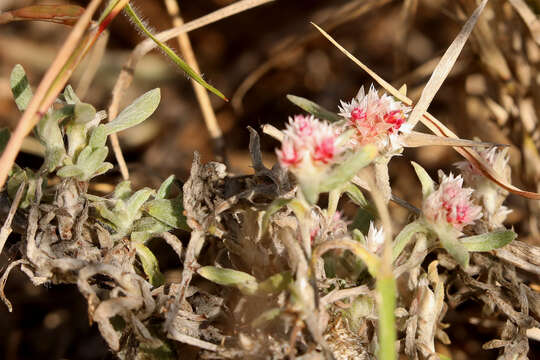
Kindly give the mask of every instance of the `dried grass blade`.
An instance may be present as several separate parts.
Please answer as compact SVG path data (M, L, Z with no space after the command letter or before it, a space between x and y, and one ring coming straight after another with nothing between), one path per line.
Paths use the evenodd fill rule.
M534 40L540 46L540 20L538 16L530 8L525 1L521 0L508 0L521 17L529 29Z
M488 142L484 142L465 139L444 137L418 132L413 131L405 137L404 136L403 142L404 147L438 146L448 146L471 147L484 147L488 148L497 146L498 147L505 147L509 145Z
M464 157L486 177L509 192L516 194L529 199L540 200L540 193L531 192L522 190L508 183L475 151L471 149L462 147L453 147L457 152ZM438 135L453 138L459 138L453 132L430 114L424 114L422 122L427 127L433 132Z
M409 117L408 122L414 127L418 122L427 110L431 102L451 70L470 35L478 19L488 0L483 0L479 6L475 10L471 16L464 25L459 33L442 57L423 90L420 99L413 109Z
M6 12L0 13L0 24L4 24L16 21L40 21L51 22L70 26L75 24L79 18L84 12L85 8L75 5L53 5L45 4L43 5L38 5L30 6Z

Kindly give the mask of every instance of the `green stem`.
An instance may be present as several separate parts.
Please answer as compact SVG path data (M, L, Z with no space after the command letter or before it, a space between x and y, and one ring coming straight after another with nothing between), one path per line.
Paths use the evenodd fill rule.
M378 321L379 329L378 335L379 339L379 360L393 360L397 359L396 348L395 350L396 334L395 319L394 310L396 306L396 286L395 281L391 272L388 275L386 271L381 274L377 281L377 289L379 298L378 305L379 317Z
M427 232L426 226L421 221L417 220L405 226L395 239L392 252L392 262L396 260L403 250L407 245L415 234L419 232Z

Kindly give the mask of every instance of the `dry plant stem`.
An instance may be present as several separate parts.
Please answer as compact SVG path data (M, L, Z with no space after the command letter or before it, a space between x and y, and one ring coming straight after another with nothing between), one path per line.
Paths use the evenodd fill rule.
M0 189L4 186L10 169L13 165L24 139L29 133L52 103L57 94L49 94L50 88L56 80L58 75L63 69L79 42L91 21L93 15L102 1L100 0L92 0L73 28L56 57L43 78L27 108L20 120L15 130L11 136L8 144L0 158Z
M174 329L173 323L174 317L181 308L182 304L185 299L186 291L192 278L195 268L197 265L197 257L205 241L204 231L200 229L196 229L191 232L190 240L186 252L186 253L183 265L184 267L182 273L182 279L175 295L175 302L171 304L170 314L174 315L168 318L164 327L170 331Z
M220 348L216 345L185 334L184 334L173 328L168 330L168 337L174 340L193 346L206 350L216 352Z
M191 82L205 122L205 124L212 140L213 148L217 161L227 164L226 157L225 145L222 132L217 121L215 113L212 106L208 92L205 88L192 79ZM200 69L197 62L190 40L187 33L182 33L177 36L177 40L179 45L181 54L184 56L186 62L195 72L200 73ZM185 24L180 14L180 10L176 0L164 0L169 14L173 19L173 26L177 28Z
M23 195L25 186L26 186L26 182L23 181L19 187L17 191L7 217L0 231L0 254L2 253L4 245L12 231L11 224Z
M109 31L105 30L101 35L94 46L92 50L90 55L87 60L87 65L80 79L75 92L80 99L84 99L89 88L95 76L104 56L106 48L108 43L109 35Z
M538 16L534 13L524 0L509 0L509 1L522 18L525 23L529 29L534 40L540 46L540 20Z
M368 286L364 285L359 286L345 289L335 290L332 291L325 296L321 298L320 304L322 308L335 302L348 298L356 297L360 295L365 295L371 292Z
M12 312L13 308L11 303L7 298L5 295L4 290L7 280L12 269L21 264L28 264L28 261L24 259L20 259L9 264L4 273L0 279L0 298L4 303L8 309L9 312Z
M163 42L171 39L179 35L202 27L225 18L263 4L275 0L244 0L230 5L178 27L164 31L156 35L156 38ZM118 114L120 104L126 89L130 86L137 63L143 56L156 47L155 43L150 38L137 45L124 65L112 91L112 99L108 109L109 121L112 121ZM116 133L109 136L112 145L114 153L121 170L124 180L129 177L127 167L120 148L117 134Z

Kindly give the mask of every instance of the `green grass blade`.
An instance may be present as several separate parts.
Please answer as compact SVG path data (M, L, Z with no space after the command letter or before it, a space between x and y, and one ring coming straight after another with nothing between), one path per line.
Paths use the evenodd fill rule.
M162 42L157 39L145 26L134 11L130 4L128 3L125 8L126 12L138 27L151 39L156 43L156 45L164 51L168 57L172 59L181 69L193 79L201 85L219 97L228 102L228 100L221 92L209 84L198 74L178 56L175 52Z
M287 95L287 99L305 111L311 114L320 119L325 119L331 122L336 122L342 120L338 115L328 110L321 106L316 103L304 98L298 96L292 95Z

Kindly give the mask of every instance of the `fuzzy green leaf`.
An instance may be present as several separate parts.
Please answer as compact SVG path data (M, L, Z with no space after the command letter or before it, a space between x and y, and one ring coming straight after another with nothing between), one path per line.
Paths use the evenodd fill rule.
M148 214L166 224L174 228L189 231L191 231L187 224L185 215L183 213L183 203L182 196L174 199L156 199L148 202L145 206L145 210Z
M292 274L288 271L276 274L269 277L260 283L258 287L258 292L264 294L278 293L287 288L293 279Z
M65 88L63 94L64 99L67 104L74 105L78 103L80 103L80 99L79 99L71 85L67 84Z
M508 244L514 240L518 236L515 232L511 230L505 230L501 231L497 231L479 235L467 237L459 239L459 240L468 251L473 251L482 252L489 251L500 248Z
M13 69L10 76L10 85L15 102L19 110L22 112L26 109L33 95L29 82L27 78L23 67L18 63Z
M336 122L342 120L338 115L311 101L307 99L298 96L292 95L287 95L287 99L305 111L311 114L320 119L325 119L331 122Z
M414 221L405 226L401 231L396 237L393 244L392 259L394 261L396 260L403 250L407 245L415 234L421 232L426 232L430 231L426 228L425 224L419 221Z
M120 182L116 186L113 195L114 198L117 199L127 200L130 196L132 193L131 184L132 183L128 180Z
M112 121L104 125L106 136L129 128L137 125L141 123L153 114L159 105L161 96L159 87L149 91L137 98L132 104L127 107Z
M165 232L173 229L169 226L152 217L146 216L134 222L133 229L130 235L130 239L135 242L144 243L150 239L156 234Z
M262 227L263 231L266 231L270 222L270 217L288 204L292 201L292 199L278 198L277 198L269 205L264 214L262 223Z
M375 146L371 145L366 145L359 150L352 156L332 170L319 185L319 193L327 192L340 187L350 180L363 168L373 161L377 154L377 150Z
M67 178L68 177L74 177L78 178L83 176L84 174L83 170L78 167L79 166L73 165L66 165L58 170L56 173L59 177Z
M423 198L425 198L429 195L434 191L434 182L429 175L425 170L425 169L418 164L414 162L411 162L418 177L420 181L422 186L422 190Z
M96 110L92 105L85 103L80 102L74 105L74 123L78 124L82 124L87 123L91 121L95 118L96 112Z
M96 148L105 146L107 138L107 136L104 124L100 124L93 129L91 133L90 139L88 145L89 148Z
M137 191L127 200L126 205L127 214L130 219L132 219L131 222L137 219L141 210L142 205L143 205L154 192L154 190L148 188L144 188Z
M172 191L172 185L174 184L175 176L171 175L162 183L156 194L156 198L159 199L163 199L167 198L171 195Z
M458 239L454 232L450 231L438 230L437 234L442 245L449 254L464 268L468 267L470 257L469 253L467 249Z
M196 272L203 277L211 281L220 285L234 287L238 289L243 293L247 295L252 295L256 293L258 286L256 278L249 274L241 271L230 269L221 268L213 266L206 266L201 268Z
M359 187L354 184L350 183L348 183L344 188L343 190L348 196L351 201L357 205L363 207L367 207L368 203L362 192Z
M154 254L142 243L134 242L133 245L135 247L137 255L141 261L142 266L145 273L148 277L150 283L155 287L161 286L164 282L164 276L160 271L158 261Z

